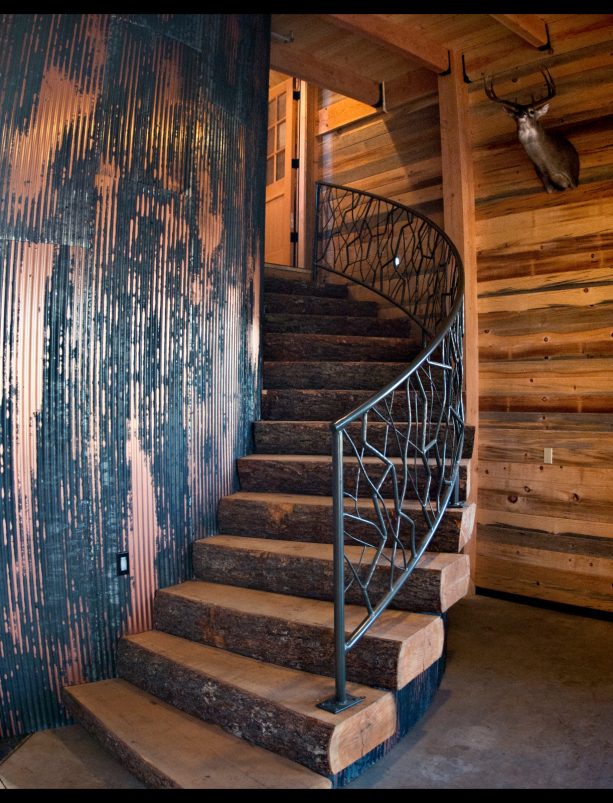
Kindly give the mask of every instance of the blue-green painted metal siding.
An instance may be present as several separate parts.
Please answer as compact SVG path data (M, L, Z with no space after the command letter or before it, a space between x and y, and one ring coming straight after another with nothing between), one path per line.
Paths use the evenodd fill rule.
M0 27L0 346L2 361L0 396L0 735L20 734L64 722L58 691L63 684L112 676L118 636L150 628L153 592L191 576L190 543L215 531L218 499L236 487L235 458L249 450L250 426L259 411L259 274L263 224L269 19L263 15L70 15L3 14ZM116 553L130 552L131 576L116 576Z

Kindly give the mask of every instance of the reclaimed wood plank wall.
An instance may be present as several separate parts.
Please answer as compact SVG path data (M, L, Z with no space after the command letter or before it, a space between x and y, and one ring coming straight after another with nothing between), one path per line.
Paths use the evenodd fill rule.
M479 332L480 434L476 582L478 587L600 610L613 610L613 62L613 28L610 15L557 15L550 25L555 52L532 57L549 67L558 88L543 125L567 135L581 154L580 186L573 190L547 195L517 139L514 121L484 95L480 80L470 86L469 96L475 190ZM352 186L412 205L442 225L443 212L438 101L436 93L383 114L342 96L321 90L318 123L318 179ZM535 64L518 65L514 53L498 54L495 43L472 54L471 67L477 73L496 58L503 73L497 92L514 96L517 76L527 90L542 91L542 79ZM544 448L553 448L553 464L544 464Z
M320 94L317 134L317 180L347 185L385 197L413 207L442 225L441 150L440 146L438 102L436 91L416 100L401 105L384 114L360 103L323 89Z
M518 142L513 121L485 97L480 84L471 85L470 104L475 185L479 324L480 408L479 489L476 583L483 588L602 610L613 610L613 103L613 25L594 16L574 30L566 18L551 26L554 53L542 59L556 81L557 93L542 121L545 128L563 133L577 147L581 162L580 185L576 189L547 195ZM543 91L541 74L534 68L520 76L521 88ZM515 97L513 75L504 76L496 86L497 95ZM553 464L544 463L544 448L552 448Z
M258 275L263 231L265 134L269 23L264 15L140 14L3 14L0 29L0 349L2 356L0 407L0 738L67 722L58 699L61 685L112 676L118 636L151 628L153 592L191 576L191 542L216 531L217 500L237 487L235 460L250 449L251 425L259 409L260 348ZM118 577L116 556L128 551L131 573Z

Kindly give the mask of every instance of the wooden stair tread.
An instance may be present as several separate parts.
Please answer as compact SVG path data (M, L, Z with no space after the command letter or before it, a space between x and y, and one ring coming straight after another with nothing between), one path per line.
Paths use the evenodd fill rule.
M350 315L313 314L295 315L278 312L268 313L264 320L265 332L308 333L385 336L394 337L409 337L411 332L410 322L406 318L402 320L390 320L384 321L374 317L370 317Z
M284 665L331 676L334 672L334 607L332 602L196 580L160 590L155 597L155 627L179 636ZM395 689L403 687L440 657L443 650L444 630L441 618L437 616L388 609L378 619L350 654L348 665L349 680ZM347 605L345 610L346 632L351 633L363 620L365 612L362 606Z
M299 361L345 361L352 358L361 361L394 362L401 360L409 361L415 352L415 341L405 337L396 337L308 333L281 333L265 332L263 340L263 354L265 360L290 360L295 359Z
M226 732L221 728L185 713L122 679L113 679L64 688L63 695L71 711L80 722L149 786L168 788L200 789L261 788L328 788L332 785L328 779L284 757L249 743Z
M334 690L329 678L264 662L211 646L199 644L156 630L152 630L124 637L125 642L137 644L146 649L169 657L174 661L259 696L306 716L334 726L336 722L335 715L317 707L315 703L326 698ZM385 698L385 693L354 683L351 692L366 697L364 709L370 704ZM349 711L340 715L339 722L349 720L353 714Z
M377 390L324 389L265 389L262 393L262 418L281 420L320 420L327 419L331 421L345 416L354 408L370 400ZM430 409L433 416L439 416L441 399L436 393L430 401ZM420 409L423 403L418 392L411 390L410 395L413 407Z
M314 284L313 282L299 278L288 278L276 277L265 275L263 285L265 294L270 292L277 293L287 293L320 297L346 299L348 292L348 288L346 284L337 283L327 284Z
M208 537L194 543L208 545L214 544L236 549L247 548L251 551L260 551L270 553L299 556L332 562L333 558L333 544L280 540L251 537L243 537L230 534L222 534ZM463 565L467 556L454 553L441 553L425 552L417 565L418 569L439 571L450 566L459 566ZM357 563L363 551L361 546L345 545L345 552L346 556ZM396 556L396 565L401 566L401 557ZM385 554L391 554L391 549L384 549Z
M332 496L289 493L269 493L254 491L239 491L221 498L218 510L219 531L248 537L254 535L264 538L283 539L295 541L330 543L332 538ZM429 546L429 551L459 552L467 545L472 532L476 508L474 503L462 507L448 508ZM409 499L402 508L407 511L420 514L421 509L418 502ZM358 500L358 509L371 513L372 509L371 499ZM419 530L426 526L421 524L420 515L415 515L415 521ZM344 505L349 509L353 504L347 499Z
M264 268L264 274L265 278L277 278L293 280L312 281L312 271L308 269L272 263L265 263Z
M412 337L404 336L354 335L331 333L287 332L270 332L265 335L268 340L284 343L297 341L305 343L326 343L332 345L344 344L355 345L363 347L371 344L378 345L405 347L415 342Z
M360 361L340 359L336 360L264 360L263 367L264 388L268 390L289 389L371 390L371 394L397 379L406 369L410 361L408 354L404 362L391 361L365 360Z
M332 508L333 500L331 496L317 496L308 494L286 493L269 493L245 491L239 491L222 498L222 500L248 501L285 504L297 504L318 507L324 506ZM416 500L408 499L403 505L403 510L420 510L420 505ZM362 501L365 506L372 506L371 499L358 500L358 506ZM464 508L449 508L450 512L455 512L461 515ZM352 502L346 500L345 506L353 506ZM389 499L389 506L393 507L393 502ZM433 504L434 511L437 505Z
M210 646L196 643L159 631L148 631L140 634L128 636L119 641L118 670L121 677L170 702L188 713L195 714L266 748L285 753L290 758L325 774L336 774L391 737L395 729L396 710L394 694L353 683L348 684L349 692L365 698L360 704L336 715L317 707L316 703L333 695L334 681L330 678L268 663Z
M280 617L303 624L312 624L327 628L333 628L333 605L327 601L274 593L253 589L207 582L200 580L191 580L161 590L157 593L180 596L199 602L204 601L250 613L257 611L261 616ZM389 609L382 614L369 630L365 636L397 642L404 642L433 622L440 621L438 617L410 612ZM350 632L364 619L364 608L354 605L347 605L345 611L346 628Z
M262 454L331 454L331 439L330 422L326 420L317 421L299 420L294 421L280 420L265 420L254 421L254 436L256 452ZM377 448L382 448L387 426L384 422L369 421L369 436ZM471 459L474 440L474 427L465 426L463 459ZM419 431L415 422L396 422L396 426L402 431L408 432L410 427L412 440L418 436ZM359 437L361 423L357 422L349 427L349 432ZM427 433L427 441L435 435L435 425L429 425ZM350 445L346 442L344 446L346 454L351 454ZM389 454L396 447L388 441ZM447 428L443 423L441 427L441 434L445 433Z
M236 459L241 490L268 492L276 491L323 495L331 494L333 480L333 462L331 456L323 455L255 454ZM343 463L344 482L347 491L355 491L357 481L366 482L366 473L372 482L377 483L381 493L386 497L393 498L394 483L403 483L405 476L422 492L430 482L436 485L439 463L434 459L422 460L420 454L410 449L405 466L401 457L387 456L385 461L366 450L366 455L360 459L350 455L345 457ZM458 491L460 500L466 499L468 482L467 461L460 459L458 473ZM445 465L450 468L450 460L445 460ZM395 473L390 470L390 465L394 467Z
M268 388L263 389L263 398L269 397L270 398L305 399L310 401L320 399L328 399L332 400L337 399L342 403L351 403L352 399L356 398L368 400L375 395L375 391L370 389L334 388L280 388L278 389ZM287 421L298 420L326 420L324 419L292 419L288 418ZM411 391L411 396L415 395L418 391Z
M210 582L229 583L275 592L329 600L333 599L333 545L300 541L287 541L230 534L215 536L195 542L193 550L195 576ZM444 612L468 592L469 566L468 556L456 553L426 552L419 561L410 578L401 588L390 605L395 608L420 612L437 613ZM380 560L373 576L371 591L375 604L388 590L389 564ZM345 546L345 553L356 567L364 555L362 546ZM346 591L347 603L363 604L361 590L353 584ZM364 566L366 572L376 549L367 550ZM402 568L401 556L396 556L395 566ZM391 556L391 550L383 550L386 556ZM346 568L346 580L351 576Z
M277 312L284 313L305 314L323 314L361 316L372 318L378 318L379 306L376 301L357 301L346 298L330 298L307 295L294 295L290 293L265 292L264 303L266 314Z
M288 463L293 464L298 462L307 464L318 465L332 465L332 456L325 454L320 455L279 453L275 454L266 454L254 453L237 459L243 463L247 462L262 463L271 462ZM382 462L380 458L372 455L366 455L361 458L361 462L367 465L380 465ZM393 456L387 456L387 460L397 466L402 466L403 462L402 458ZM349 455L345 458L344 462L350 465L357 465L359 461L357 457ZM428 465L434 466L438 464L435 459L428 459ZM465 467L469 461L462 459L459 464ZM410 469L413 462L413 458L409 458L408 464Z

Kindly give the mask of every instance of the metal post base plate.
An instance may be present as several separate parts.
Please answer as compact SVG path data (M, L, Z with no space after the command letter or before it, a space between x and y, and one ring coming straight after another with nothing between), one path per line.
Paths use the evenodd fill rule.
M346 693L345 699L339 702L336 697L332 697L318 704L317 707L336 714L356 705L364 700L364 697L356 697Z

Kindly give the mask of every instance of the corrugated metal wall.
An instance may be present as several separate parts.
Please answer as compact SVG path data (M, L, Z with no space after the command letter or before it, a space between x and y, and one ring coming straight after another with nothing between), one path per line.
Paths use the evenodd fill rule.
M259 269L264 208L264 162L269 22L265 15L3 15L0 26L0 345L2 357L0 456L0 735L18 734L63 722L58 693L62 684L112 676L117 636L150 628L153 591L190 576L190 543L215 531L218 499L235 488L235 458L249 450L250 427L259 404ZM130 552L131 576L117 576L116 554Z

